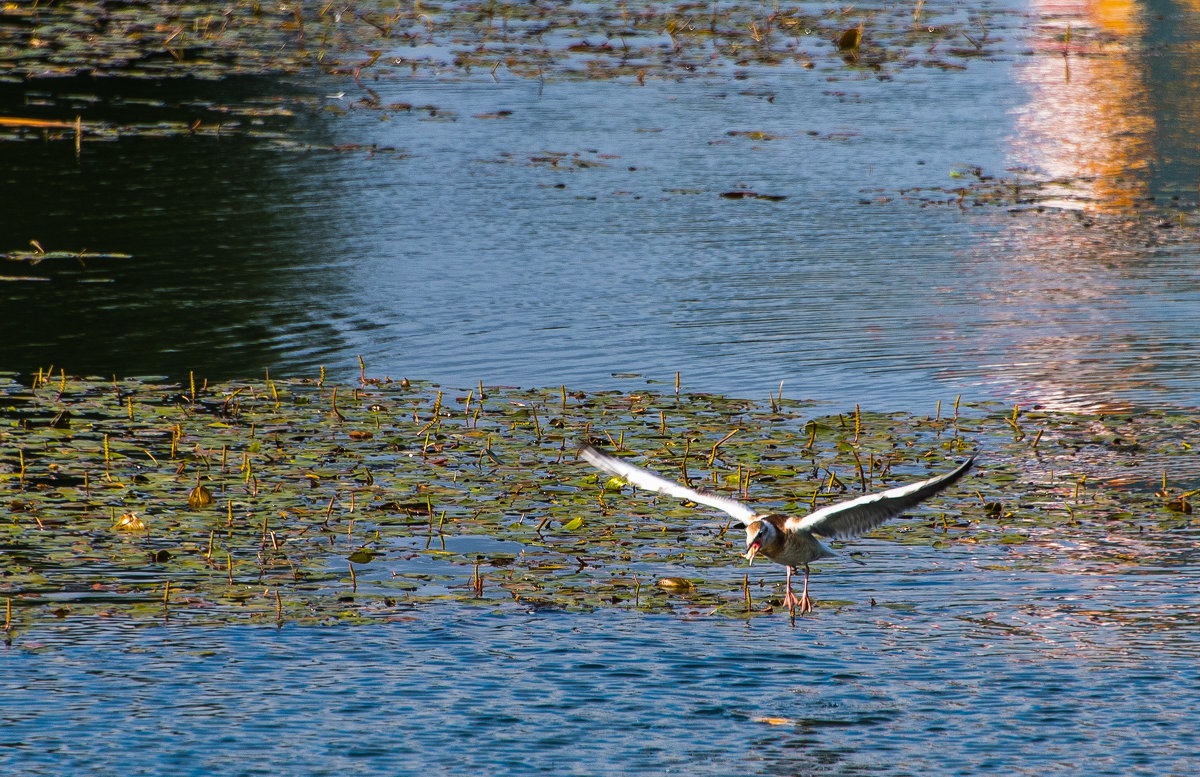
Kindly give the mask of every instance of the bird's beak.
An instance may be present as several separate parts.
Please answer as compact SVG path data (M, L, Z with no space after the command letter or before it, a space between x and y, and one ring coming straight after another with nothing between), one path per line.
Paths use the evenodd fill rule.
M751 545L744 556L750 563L749 565L752 565L752 563L759 550L759 545L755 544Z

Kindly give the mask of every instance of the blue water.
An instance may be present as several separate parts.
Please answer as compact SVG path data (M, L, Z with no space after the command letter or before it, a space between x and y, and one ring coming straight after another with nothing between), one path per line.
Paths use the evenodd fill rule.
M398 604L364 626L206 627L175 622L74 619L18 631L13 645L0 653L0 769L13 774L491 774L754 773L932 775L971 774L1192 774L1200 763L1200 731L1192 715L1200 701L1198 574L1180 553L1195 531L1112 547L1138 559L1136 565L1053 534L1031 545L933 548L859 540L865 564L834 561L818 568L811 584L822 606L793 625L783 612L742 622L679 602L674 612L651 614L626 606L598 611L564 611L514 603L497 588L479 603ZM709 575L739 579L744 570L732 563Z
M704 774L757 773L930 775L937 774L1189 774L1200 764L1200 737L1191 715L1200 699L1197 634L1164 634L1132 645L1043 626L1032 616L1024 629L988 620L964 621L963 605L950 602L910 612L864 607L788 625L783 616L742 622L613 611L573 613L449 605L400 613L397 622L351 628L104 628L44 634L37 652L10 649L0 662L4 731L0 763L8 774L487 774Z
M418 75L369 83L383 101L436 106L438 112L366 110L351 80L318 85L301 94L285 147L239 138L135 138L86 144L77 162L70 144L0 143L0 197L9 204L6 245L19 249L35 236L50 249L127 251L128 261L54 262L5 269L50 280L6 283L0 325L0 364L26 373L53 364L77 373L241 378L260 374L356 377L362 355L370 375L429 379L459 388L485 384L633 390L647 379L759 399L776 390L836 406L924 412L957 396L1079 409L1200 404L1193 373L1200 333L1193 155L1185 128L1200 119L1167 82L1153 96L1133 56L1063 58L1045 51L1051 33L1007 30L996 54L957 72L917 66L880 75L825 61L811 71L792 65L683 79L594 81ZM1010 199L958 206L954 189L973 186L975 166L994 180L1022 168L1037 180L1060 179L1061 208L1041 212ZM781 201L725 199L733 189L784 197Z

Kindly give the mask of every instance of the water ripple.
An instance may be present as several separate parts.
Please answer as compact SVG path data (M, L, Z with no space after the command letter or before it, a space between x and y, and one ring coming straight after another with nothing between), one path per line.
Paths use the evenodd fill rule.
M1000 574L970 589L956 572L939 582L921 573L902 594L910 609L859 607L825 611L792 627L779 617L749 622L680 618L614 610L589 613L533 612L452 604L412 613L401 622L351 628L143 627L71 623L24 637L2 660L0 716L6 732L0 762L11 773L217 774L387 772L526 774L548 769L573 774L788 772L839 774L1074 773L1081 762L1099 774L1159 774L1185 770L1199 743L1188 716L1199 702L1195 598L1166 576L1149 579L1184 597L1165 611L1130 604L1157 595L1097 578L1094 593L1064 592L1059 577L1009 579ZM865 582L865 573L822 580L828 591Z

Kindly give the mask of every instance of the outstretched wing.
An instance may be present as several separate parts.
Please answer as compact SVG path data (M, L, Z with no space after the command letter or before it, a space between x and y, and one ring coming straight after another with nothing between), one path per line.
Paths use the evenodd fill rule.
M744 524L749 524L755 519L756 513L745 505L735 500L704 492L691 489L661 477L653 472L631 465L621 460L601 453L589 445L585 444L579 448L580 455L598 469L620 478L632 485L649 491L667 494L682 499L688 500L721 510Z
M819 536L835 538L853 537L878 526L891 518L898 516L959 480L971 467L974 461L973 457L961 464L953 471L919 482L890 489L826 507L801 518L789 518L785 525L788 530L806 530Z

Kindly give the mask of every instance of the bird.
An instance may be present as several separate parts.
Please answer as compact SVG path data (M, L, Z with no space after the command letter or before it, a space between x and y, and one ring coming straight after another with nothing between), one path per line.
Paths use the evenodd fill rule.
M892 488L830 505L803 516L792 516L776 513L762 514L734 499L690 488L601 452L585 442L579 448L579 455L596 468L647 491L666 494L722 511L744 524L746 532L746 551L743 557L751 563L760 554L786 567L784 606L794 612L798 605L802 614L813 611L813 602L808 593L810 562L835 555L820 538L840 539L858 536L903 513L958 481L971 469L975 460L973 456L960 463L954 470L925 480ZM803 592L799 598L795 596L791 584L792 575L802 566L804 574Z

